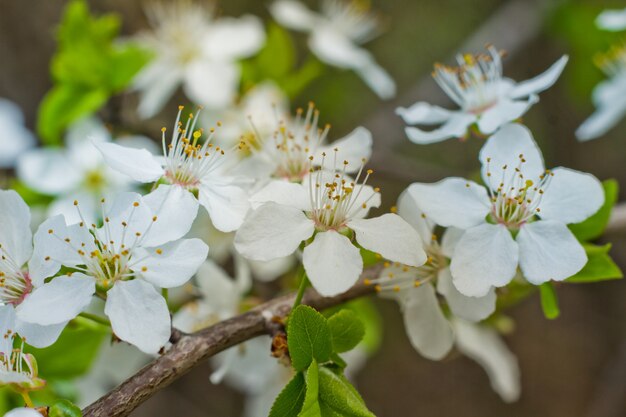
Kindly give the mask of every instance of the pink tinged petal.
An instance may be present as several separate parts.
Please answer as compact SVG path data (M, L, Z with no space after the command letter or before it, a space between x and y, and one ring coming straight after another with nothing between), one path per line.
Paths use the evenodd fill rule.
M48 195L53 195L67 193L79 187L84 175L69 158L67 154L64 150L48 148L42 148L29 151L19 158L17 166L17 175L24 183L37 192Z
M412 195L418 206L429 219L444 227L456 227L462 229L466 229L484 222L486 217L490 210L490 202L485 188L473 182L460 178L448 178L433 184L414 183L408 187L408 193Z
M474 115L460 112L456 112L451 114L450 118L440 127L430 131L425 131L415 127L406 127L405 130L408 138L413 142L419 144L428 144L440 142L452 138L462 138L466 136L469 126L474 123L478 118Z
M593 175L566 168L560 167L552 170L553 175L550 179L540 202L538 215L543 219L557 221L565 224L582 222L597 212L604 203L604 191L601 182Z
M418 124L429 125L445 123L454 113L449 110L423 102L418 102L407 108L399 107L394 111L404 120L404 122L410 125L414 125Z
M492 107L486 110L480 117L478 121L478 127L481 133L486 134L491 134L506 123L514 121L520 118L532 105L538 101L538 96L532 95L526 100L514 100L502 99Z
M469 297L464 295L457 290L453 283L451 274L449 268L444 268L439 274L437 284L437 291L444 296L453 314L456 316L470 321L477 322L487 318L495 311L496 305L496 294L493 288L483 297Z
M308 31L313 29L319 18L317 14L311 11L299 1L289 0L279 0L273 2L270 6L270 11L274 19L281 25L291 29L303 31Z
M427 257L422 245L422 241L418 233L405 221L399 215L388 213L376 218L368 219L354 219L347 223L347 226L355 232L357 242L366 249L379 253L382 257L392 261L415 267L423 265L426 261Z
M292 207L280 205L272 202L267 202L249 214L235 236L234 244L237 251L245 257L254 260L267 261L289 255L297 250L302 241L306 240L312 236L314 231L314 223L300 210Z
M530 282L537 285L552 280L561 281L579 272L587 262L587 255L581 245L565 224L547 220L527 224L522 227L517 237L520 254L520 264L524 277Z
M138 182L147 183L153 182L164 176L164 171L161 165L155 157L151 153L144 149L137 149L125 147L111 143L96 143L95 146L99 149L108 165L115 170L130 177Z
M29 208L21 197L13 190L0 190L0 237L1 251L4 256L9 255L16 267L21 268L28 260L31 256L33 251L32 238L32 234L30 226L31 217Z
M207 182L203 182L199 188L199 201L201 205L205 207L215 228L223 232L229 232L234 231L240 227L250 207L247 192L238 186L229 183Z
M497 189L503 180L507 185L516 174L515 169L519 167L525 178L535 181L545 172L542 154L529 129L520 124L510 123L502 127L493 135L489 137L479 153L479 159L482 165L482 173L483 181L493 189ZM520 168L520 154L524 160ZM504 165L508 168L503 170Z
M542 92L550 87L557 81L569 59L567 55L564 55L551 66L548 70L537 76L528 80L520 82L516 85L513 88L509 93L509 97L513 98L513 99L525 97Z
M332 144L318 148L314 156L316 161L320 161L324 152L328 155L335 155L334 149L338 149L336 156L338 161L349 161L345 171L349 173L357 172L363 163L363 160L368 160L371 156L373 141L371 132L363 127L358 127L346 136L333 142Z
M509 349L496 331L486 326L471 323L461 320L454 320L457 348L465 355L475 361L484 369L488 376L493 390L506 402L513 402L519 399L521 391L520 371L517 359Z
M110 318L113 332L117 337L135 346L145 353L155 354L168 342L171 332L171 324L169 311L166 302L159 292L149 283L140 279L129 281L118 281L107 293L107 299L104 310L106 315Z
M156 220L152 222L150 229L142 241L142 246L154 246L161 245L167 242L182 238L191 228L193 222L197 215L199 205L198 200L194 197L192 193L179 186L173 186L162 184L153 191L143 197L143 201L149 208Z
M414 198L414 195L405 190L399 197L397 205L397 214L414 228L417 231L421 238L424 245L428 245L432 243L432 237L435 224L424 216L422 212L419 208Z
M136 275L161 288L170 288L180 286L186 283L196 272L200 266L206 259L209 249L208 247L201 239L184 239L153 248L138 248L133 255L141 261L132 264L132 268Z
M27 322L17 319L16 326L16 330L22 338L23 337L27 344L39 348L44 348L53 344L57 339L67 324L67 322L62 322L58 324L48 325L44 326L37 324Z
M623 96L612 102L600 105L594 113L582 123L576 131L577 138L581 141L585 141L597 138L603 135L616 125L626 114L626 95ZM624 89L619 93L623 94Z
M620 31L626 29L626 8L619 10L620 9L612 10L606 10L599 14L596 20L596 24L599 28L610 31Z
M248 15L238 18L224 17L212 23L203 41L203 46L205 54L212 59L219 60L234 60L251 56L260 49L265 41L265 34L263 25L257 17Z
M253 210L268 202L272 202L304 210L310 209L311 204L308 187L305 187L301 184L292 182L285 180L271 180L268 184L250 197L250 203Z
M506 226L486 223L466 230L456 247L450 266L454 284L459 291L466 296L479 297L487 295L492 287L501 287L507 285L515 275L518 266L519 254L518 244L513 239Z
M335 295L345 292L356 283L363 269L363 263L359 249L355 247L347 237L335 231L319 232L313 242L304 248L302 262L310 282L317 292L326 297Z
M240 69L235 63L203 60L198 60L193 63L186 69L185 78L185 82L183 86L185 93L192 101L206 106L210 108L217 109L225 107L231 104L235 97L240 79Z
M51 325L64 323L74 318L88 306L95 291L95 278L81 273L75 273L70 276L60 276L34 290L16 309L17 316L20 320L41 325Z
M400 302L403 313L405 328L412 346L423 356L432 360L439 360L446 356L453 344L454 338L452 327L442 312L433 286L428 284L419 287L410 289Z

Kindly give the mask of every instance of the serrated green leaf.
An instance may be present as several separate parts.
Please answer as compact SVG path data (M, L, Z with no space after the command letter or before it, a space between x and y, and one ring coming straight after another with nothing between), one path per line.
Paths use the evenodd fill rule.
M369 411L359 393L343 375L339 369L323 366L319 368L319 396L320 406L323 416L365 417L374 417L374 414Z
M332 350L332 343L330 331L326 319L314 309L308 306L300 305L290 314L289 319L287 333L289 351L293 367L298 371L302 371L308 368L314 358L319 364L328 361Z
M294 377L284 388L275 400L270 411L269 417L292 417L297 416L303 405L306 391L305 380L303 373L297 373Z
M603 181L603 187L605 195L605 200L603 206L593 215L581 223L573 224L568 226L580 242L581 241L587 241L595 239L602 235L608 223L612 209L618 199L619 187L617 181L613 179Z
M51 417L82 417L82 413L80 408L68 400L63 399L55 402L49 409L48 416Z
M365 335L362 342L362 347L370 354L375 352L379 348L382 338L382 320L378 311L371 299L367 298L360 298L349 302L343 305L328 309L324 311L324 316L329 317L341 310L348 309L356 313L365 327Z
M540 285L540 290L541 304L545 317L549 319L554 319L558 317L560 313L557 296L553 286L551 282L547 282Z
M573 283L588 283L608 280L619 279L623 277L622 272L612 259L608 253L611 248L611 243L601 246L586 244L582 246L584 247L588 257L588 261L581 271L566 280L566 282Z
M298 415L298 417L321 417L321 412L318 400L319 388L319 371L317 362L313 360L306 373L305 381L306 385L306 392L304 401L301 412Z
M328 319L328 325L330 329L334 351L340 353L352 350L363 338L365 334L365 327L363 323L356 314L352 310L344 309L335 314Z

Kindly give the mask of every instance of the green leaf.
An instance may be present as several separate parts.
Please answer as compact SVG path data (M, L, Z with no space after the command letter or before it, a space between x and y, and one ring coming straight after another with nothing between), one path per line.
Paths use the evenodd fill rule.
M82 417L82 413L80 408L68 400L63 399L55 402L50 408L48 414L49 417Z
M318 400L319 388L319 371L317 363L314 359L307 371L305 380L306 386L306 392L304 401L301 412L298 415L298 417L321 417L321 412Z
M359 318L356 313L351 310L346 309L340 311L329 318L328 323L331 332L333 347L334 351L340 353L352 350L363 338L365 334L365 327L363 323Z
M302 371L308 368L314 358L319 364L328 361L332 350L332 343L330 331L328 324L325 318L313 308L304 305L300 305L290 313L287 332L289 353L291 358L293 367L298 371Z
M314 57L310 57L298 70L290 74L278 83L290 98L294 98L312 82L320 76L324 72L325 68L323 64L319 60Z
M256 58L256 62L259 71L264 78L279 80L290 72L295 63L295 49L291 38L287 30L274 23L269 23L267 30L267 37L265 46L259 53Z
M603 181L603 185L605 196L605 200L603 206L592 216L580 223L572 224L568 226L580 242L581 241L587 241L595 239L602 235L608 223L612 209L618 199L619 187L617 181L613 179Z
M303 405L304 401L306 388L304 375L301 373L297 373L292 380L288 383L275 400L270 411L269 417L292 417L297 416Z
M322 366L319 370L319 396L320 406L323 416L366 417L374 417L374 414L369 411L360 395L356 390L337 368L333 368Z
M560 313L557 296L553 286L551 282L547 282L540 285L541 304L545 317L549 319L554 319L558 317Z
M382 320L378 311L371 299L367 298L360 298L339 306L325 310L324 314L327 318L339 311L348 309L354 312L361 320L365 327L365 335L362 342L362 347L370 354L374 353L379 348L382 338Z
M581 271L566 280L566 282L573 283L588 283L608 280L619 279L623 277L622 272L612 259L608 253L611 248L611 244L600 246L588 244L583 244L588 257L588 261Z

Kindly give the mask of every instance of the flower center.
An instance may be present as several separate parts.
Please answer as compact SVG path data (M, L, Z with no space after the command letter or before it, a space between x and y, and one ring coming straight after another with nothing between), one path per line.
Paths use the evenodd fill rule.
M363 43L375 36L379 29L380 24L379 19L371 10L371 5L369 0L326 0L322 5L322 12L329 20L332 27L336 30L358 43Z
M87 172L84 180L85 188L96 191L101 190L106 186L106 178L99 169L95 169Z
M622 75L626 76L626 45L614 45L606 52L597 54L594 58L595 64L609 76L612 77Z
M17 305L21 303L27 294L31 292L33 288L31 280L27 271L21 269L21 266L17 265L5 248L1 243L0 246L0 303L7 304Z
M22 338L21 345L17 348L13 348L15 338L17 334L9 328L0 342L1 349L0 352L0 385L8 384L12 384L24 389L29 389L29 390L41 388L45 385L45 381L37 377L37 368L36 361L33 355L23 352L25 338Z

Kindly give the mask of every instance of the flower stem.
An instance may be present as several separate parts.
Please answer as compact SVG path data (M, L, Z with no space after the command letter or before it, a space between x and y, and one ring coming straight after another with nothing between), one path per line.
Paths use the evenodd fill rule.
M20 391L20 393L24 401L26 406L30 408L34 408L34 406L33 402L30 397L29 393L26 391Z
M301 302L305 291L309 284L309 280L307 276L306 271L303 271L299 288L293 305L292 310L296 308Z
M106 318L93 314L85 312L81 312L80 314L79 312L79 316L97 323L108 327L112 327L110 321Z
M168 295L169 293L167 288L162 288L162 295L166 302L167 304L169 300L168 299Z

